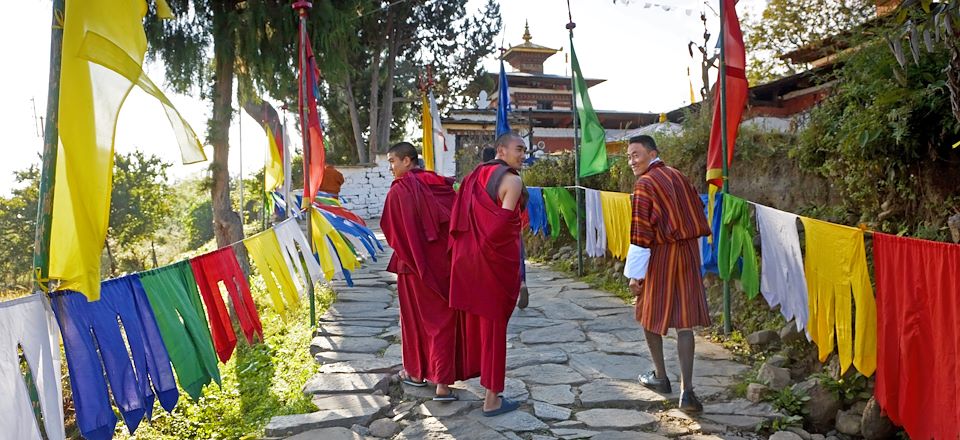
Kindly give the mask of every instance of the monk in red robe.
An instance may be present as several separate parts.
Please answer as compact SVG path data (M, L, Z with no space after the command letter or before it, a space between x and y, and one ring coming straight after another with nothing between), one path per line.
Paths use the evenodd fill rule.
M486 388L483 409L484 416L492 416L515 410L520 404L497 395L504 390L506 359L506 334L508 320L517 302L521 284L521 214L524 204L525 189L518 173L524 157L525 143L516 133L508 133L497 139L495 160L481 164L463 179L452 211L450 237L452 255L450 305L466 313L465 369L478 366L482 386Z
M628 140L628 162L637 178L634 191L631 230L631 244L649 248L651 253L645 280L641 288L633 280L630 285L638 295L636 317L644 329L645 336L655 370L639 376L640 384L668 395L673 390L665 370L662 337L670 327L677 329L677 348L681 372L681 391L678 408L686 412L694 413L702 411L702 406L694 393L692 380L695 343L692 327L709 325L710 321L701 274L701 265L698 238L710 234L700 197L688 179L679 171L664 164L659 158L658 147L651 136L640 135Z
M405 384L416 386L427 386L427 380L436 384L436 400L445 401L458 399L448 386L456 381L463 378L457 341L463 322L462 313L449 307L450 261L448 251L450 213L456 195L452 187L453 180L418 168L417 151L410 143L401 142L388 149L388 160L395 179L387 195L380 225L388 243L395 251L386 270L398 274L397 287L400 305L403 368L401 378Z

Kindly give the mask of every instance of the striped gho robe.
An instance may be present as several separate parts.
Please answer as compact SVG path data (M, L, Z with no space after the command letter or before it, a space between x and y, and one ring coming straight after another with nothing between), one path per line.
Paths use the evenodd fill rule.
M688 179L679 171L656 159L636 182L632 202L631 243L652 250L642 295L637 299L636 318L646 330L664 335L669 328L687 328L710 325L710 321L702 279L700 253L698 243L698 238L710 234L700 197Z

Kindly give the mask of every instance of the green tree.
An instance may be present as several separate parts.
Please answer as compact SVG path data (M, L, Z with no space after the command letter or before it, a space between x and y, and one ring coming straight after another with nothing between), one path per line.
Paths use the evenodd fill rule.
M229 127L233 114L234 82L239 83L241 99L252 99L255 91L290 103L296 95L297 17L287 0L168 0L169 5L177 17L172 20L156 20L151 17L144 21L149 44L148 57L163 61L167 83L180 93L199 91L202 98L210 101L212 110L207 129L207 142L213 146L210 189L213 212L213 224L218 246L224 246L241 239L243 235L241 218L231 207L228 163L229 151ZM327 48L351 39L355 11L370 0L318 0L313 2L313 10L309 16L311 35L322 66Z
M0 248L0 287L5 287L29 289L32 281L32 254L39 190L40 171L36 165L32 165L27 169L15 172L15 178L17 185L11 192L11 196L0 198L0 239L4 243Z
M376 152L384 152L391 139L391 133L402 133L407 118L418 113L419 106L418 75L425 75L426 66L430 65L436 82L434 90L441 106L451 102L463 102L463 93L474 79L483 75L480 61L495 49L493 42L501 27L499 4L494 0L487 0L478 14L466 14L467 0L390 0L367 3L354 23L356 33L327 53L325 75L327 82L323 101L335 139L340 142L352 141L358 162L368 163ZM397 109L396 104L401 102L413 104Z
M743 24L747 54L747 74L751 84L761 83L807 70L810 66L803 64L793 64L781 56L801 48L810 48L826 42L827 38L837 36L862 24L875 15L875 3L871 0L769 0L765 9L759 18L744 17Z
M950 142L960 131L960 125L951 113L950 94L942 77L942 67L951 55L943 47L932 53L921 52L918 65L910 64L897 76L898 63L884 42L874 40L849 56L832 78L836 80L832 94L811 111L806 128L799 134L796 153L803 168L817 171L832 181L842 196L845 217L829 219L852 224L865 221L880 230L934 239L946 239L946 222L949 215L960 210L960 197L957 193L955 176L960 174L960 149L950 149Z
M152 155L148 157L138 150L125 155L115 154L114 175L107 242L106 247L111 266L110 273L115 274L117 270L118 250L123 254L123 271L141 270L145 268L146 255L148 253L154 267L158 265L155 248L158 238L156 234L164 225L171 212L171 190L167 180L166 171L171 165ZM143 247L149 243L149 250Z
M200 247L208 241L214 238L213 223L213 215L212 204L208 198L203 200L198 200L189 206L185 226L188 238L187 248L195 249Z
M900 26L887 34L887 40L901 67L905 67L906 61L904 46L908 48L915 65L920 65L921 46L929 53L935 52L935 47L943 44L949 52L950 56L944 63L945 84L950 92L952 113L955 119L960 123L960 0L939 1L935 5L932 0L904 0L898 10L897 22Z

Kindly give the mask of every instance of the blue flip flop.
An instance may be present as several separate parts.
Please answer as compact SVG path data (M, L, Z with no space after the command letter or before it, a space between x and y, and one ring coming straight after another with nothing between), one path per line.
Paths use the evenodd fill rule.
M402 373L398 373L398 375L401 380L401 382L407 385L415 387L424 387L428 385L428 382L424 379L420 382L413 381L411 377L404 371L400 372Z
M483 416L488 417L492 417L507 413L515 410L520 407L520 402L512 401L506 398L501 397L501 406L497 409L489 411L482 411Z
M421 382L416 382L409 379L401 379L402 383L403 383L410 386L417 387L426 387L429 383L425 380Z
M455 392L451 390L448 394L444 395L437 395L431 400L435 401L446 402L458 401L459 399L458 395Z

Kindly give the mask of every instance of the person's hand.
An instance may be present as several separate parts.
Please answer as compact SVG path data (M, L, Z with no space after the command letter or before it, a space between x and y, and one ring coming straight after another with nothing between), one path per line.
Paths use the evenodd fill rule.
M643 291L643 287L644 279L630 279L629 284L630 289L636 297L640 297Z

